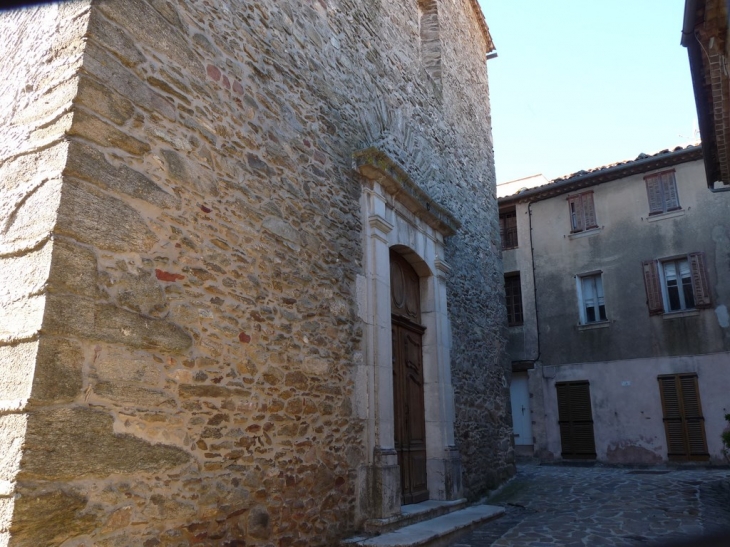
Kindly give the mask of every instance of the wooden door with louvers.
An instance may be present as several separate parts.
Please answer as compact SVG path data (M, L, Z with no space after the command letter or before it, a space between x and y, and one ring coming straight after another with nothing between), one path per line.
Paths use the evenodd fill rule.
M427 484L423 361L422 356L422 339L425 329L420 323L420 300L419 277L407 261L396 253L391 252L391 292L394 408L395 444L401 476L402 504L417 503L429 499Z
M696 374L677 374L658 377L663 411L664 423L667 445L668 459L675 461L704 461L709 460L706 437L699 392L698 379Z
M595 459L596 455L589 382L585 381L567 382L556 383L558 404L559 424L561 439L561 454L564 459Z

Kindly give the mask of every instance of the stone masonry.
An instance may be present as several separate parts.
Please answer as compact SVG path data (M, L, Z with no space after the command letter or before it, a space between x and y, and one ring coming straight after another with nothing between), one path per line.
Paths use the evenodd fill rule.
M76 0L0 13L0 377L0 546L329 546L358 529L367 516L362 484L367 428L354 393L354 369L363 362L363 326L357 279L364 273L360 200L364 177L353 169L353 154L371 147L390 157L425 194L462 224L444 245L451 272L447 284L456 444L461 454L463 494L474 500L514 472L505 362L503 296L485 55L492 46L477 3L470 0L263 0L256 2L192 0ZM427 32L421 32L418 14L426 14Z

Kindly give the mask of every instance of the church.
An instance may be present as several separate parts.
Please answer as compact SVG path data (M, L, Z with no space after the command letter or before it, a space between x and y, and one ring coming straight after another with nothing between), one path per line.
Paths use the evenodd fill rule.
M477 0L217 0L72 0L0 12L0 423L0 546L327 546L401 516L403 507L425 502L475 501L514 473L503 284L486 61L495 48Z

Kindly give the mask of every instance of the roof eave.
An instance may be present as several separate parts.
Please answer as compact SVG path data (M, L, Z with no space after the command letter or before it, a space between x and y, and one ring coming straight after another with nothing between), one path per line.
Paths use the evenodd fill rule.
M699 145L669 153L642 159L563 180L559 180L548 185L498 199L499 205L508 205L520 202L530 202L543 200L561 194L642 173L691 161L702 159L702 149Z

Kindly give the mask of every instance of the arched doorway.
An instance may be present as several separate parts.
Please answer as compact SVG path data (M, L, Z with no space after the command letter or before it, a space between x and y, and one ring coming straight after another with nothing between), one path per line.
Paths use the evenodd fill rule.
M398 464L400 469L401 501L403 505L429 500L427 478L426 430L425 423L423 353L423 335L426 329L421 323L420 302L420 278L411 265L399 254L390 250L391 318L393 377L394 428L395 446L398 456Z

